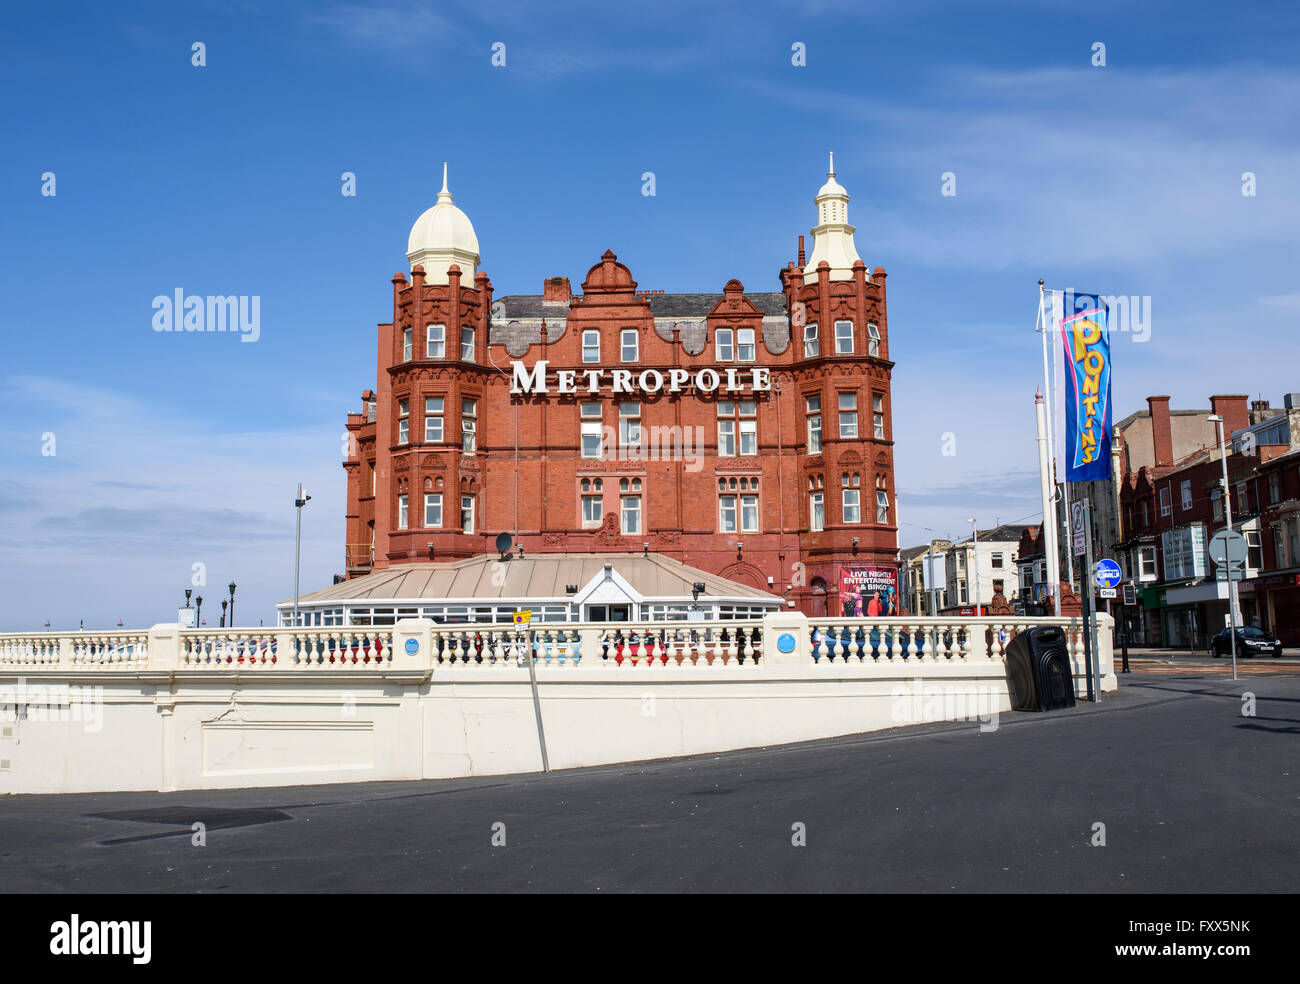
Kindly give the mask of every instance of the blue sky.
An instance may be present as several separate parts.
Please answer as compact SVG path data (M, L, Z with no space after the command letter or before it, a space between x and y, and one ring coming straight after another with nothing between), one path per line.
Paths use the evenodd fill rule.
M240 621L273 620L273 603L292 594L294 483L304 481L314 497L304 517L303 591L326 584L343 563L342 419L374 381L375 323L391 316L389 277L404 269L408 228L436 194L446 159L457 203L471 216L496 293L538 293L544 276L580 277L608 246L647 290L711 291L736 276L751 290L769 290L814 218L812 200L833 149L864 261L888 269L897 471L904 545L994 522L1038 519L1032 395L1041 375L1035 283L1151 298L1151 339L1114 342L1116 414L1144 407L1146 394L1172 393L1175 407L1207 405L1211 392L1249 392L1274 400L1299 387L1300 12L1284 4L1117 3L890 3L711 4L317 3L299 5L235 2L22 5L9 8L0 45L2 382L8 397L0 429L0 629L151 624L169 618L197 564L205 565L210 612L228 580L239 581ZM180 287L191 293L260 295L261 338L153 332L152 299ZM341 172L356 172L357 197L340 195ZM940 196L942 172L956 174L957 195ZM191 66L192 42L206 44L206 67ZM792 43L806 44L807 66L791 65ZM645 170L656 172L656 196L640 194ZM1095 41L1106 44L1106 67L1090 65ZM506 43L506 67L489 63L496 41ZM1257 195L1241 195L1244 171L1256 174ZM54 172L57 195L41 195L43 173ZM940 453L949 432L958 453Z

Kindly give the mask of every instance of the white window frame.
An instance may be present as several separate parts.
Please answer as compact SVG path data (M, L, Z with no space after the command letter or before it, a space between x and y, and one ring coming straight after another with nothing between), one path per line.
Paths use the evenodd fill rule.
M442 493L424 493L424 527L429 528L440 528L443 522L442 499ZM431 507L435 514L431 517Z
M640 403L631 401L619 402L619 440L621 448L641 448L643 437L641 409Z
M874 323L868 322L868 354L872 357L879 357L880 351L881 337L878 325Z
M439 443L443 441L445 436L444 420L445 408L445 397L425 397L425 415L424 438L425 443ZM430 428L436 423L436 432ZM430 408L436 402L436 409Z
M400 531L408 529L409 521L409 502L407 494L402 494L398 496L398 506L397 527Z
M735 361L735 346L733 329L727 328L720 328L715 330L715 361L726 362Z
M398 400L398 435L397 444L402 445L409 444L410 402L409 398L404 398Z
M738 508L738 493L728 493L719 494L719 533L738 533L739 522Z
M736 333L736 360L743 362L752 362L756 360L756 351L755 330L751 328L739 328Z
M461 331L461 360L465 362L475 363L475 329L471 326L462 326Z
M806 421L807 453L811 455L821 454L823 449L823 427L821 401L820 395L805 397L805 413Z
M475 497L472 495L461 495L461 532L467 534L473 534L475 526Z
M877 505L877 513L876 520L877 524L888 524L890 503L887 493L884 489L877 489L876 493Z
M844 523L856 525L861 523L861 488L842 487L842 515Z
M445 324L433 323L427 325L426 350L426 358L435 359L445 359L446 331Z
M620 358L623 363L639 363L639 332L633 328L626 328L621 330L620 337ZM631 355L629 358L629 340L631 349Z
M641 535L643 530L641 496L638 492L634 494L620 494L620 528L623 535Z
M835 355L849 355L854 354L854 329L852 320L835 320L834 325Z
M584 529L598 528L603 521L603 492L587 492L580 495L581 503L581 521Z
M739 499L740 533L759 533L759 502L757 493L741 493Z
M886 438L884 419L883 394L879 393L872 393L873 413L873 432L875 439L882 440Z
M857 396L857 392L837 392L838 432L841 440L855 440L859 438ZM844 401L846 397L852 400L852 406L846 409Z
M814 532L824 531L825 525L824 490L810 492L809 496L810 516L810 530Z
M600 331L595 329L587 329L582 332L581 349L582 364L600 364Z
M1193 499L1190 480L1183 480L1180 484L1180 503L1182 511L1187 511L1191 509L1193 504Z
M813 358L819 356L819 330L817 322L811 322L804 325L803 342L804 358Z
M1159 510L1160 516L1165 517L1170 516L1172 511L1170 486L1166 485L1160 488L1159 493Z
M412 360L413 346L413 329L408 327L403 330L403 362L408 362Z
M461 414L462 426L462 452L466 454L474 454L477 450L477 398L462 397L462 410Z

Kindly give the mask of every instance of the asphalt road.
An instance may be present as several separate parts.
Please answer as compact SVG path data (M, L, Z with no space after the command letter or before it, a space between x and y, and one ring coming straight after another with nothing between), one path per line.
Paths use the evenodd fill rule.
M1295 892L1300 881L1300 678L1269 676L1240 681L1135 672L1105 702L1047 715L1004 714L996 731L981 733L977 723L925 726L851 738L681 760L520 777L239 791L0 797L0 890L7 892L514 892L835 891L858 892ZM192 823L206 823L206 846L193 846ZM1255 694L1256 716L1241 715L1243 692ZM1105 824L1105 846L1092 846L1097 823ZM492 844L496 824L504 824L505 845ZM794 846L796 824L806 831L806 846Z

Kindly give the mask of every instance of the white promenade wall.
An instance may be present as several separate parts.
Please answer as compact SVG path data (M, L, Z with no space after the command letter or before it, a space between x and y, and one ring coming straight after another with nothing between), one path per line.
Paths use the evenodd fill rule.
M1010 706L1002 649L1014 634L1034 624L1058 624L1066 630L1079 698L1086 692L1079 619L808 619L796 613L777 613L759 622L537 626L532 637L506 626L444 626L420 619L372 629L193 630L162 624L146 632L0 635L0 793L198 789L454 777L535 771L542 768L525 654L533 651L551 768L568 768L746 748L866 732L926 721L964 720L988 730ZM1115 690L1109 617L1099 625L1102 690ZM646 633L628 641L616 633Z

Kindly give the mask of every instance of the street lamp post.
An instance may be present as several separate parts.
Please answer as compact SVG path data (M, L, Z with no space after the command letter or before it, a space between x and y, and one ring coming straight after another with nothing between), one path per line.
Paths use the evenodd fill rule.
M234 614L236 583L233 581L228 584L229 594L229 627L234 627L235 623Z
M226 628L226 622L228 601L224 599L221 602L222 613L220 621L220 628Z
M970 518L969 521L972 527L972 561L970 577L973 588L973 594L975 610L975 615L979 617L980 611L979 576L978 565L978 532L975 518Z
M1208 415L1208 420L1216 424L1221 458L1223 495L1226 525L1225 529L1231 531L1233 527L1224 432L1224 419L1221 414ZM1227 577L1229 600L1229 618L1233 665L1233 679L1237 680L1237 648L1236 643L1237 621L1237 597L1236 582L1232 577L1232 572L1229 565Z
M295 499L296 515L295 558L294 621L294 628L300 624L299 605L300 549L301 537L301 521L302 509L311 497L305 494L301 483L299 483L297 498Z
M195 595L196 609L196 628L201 628L203 623L201 617L201 607L203 599L201 595Z

